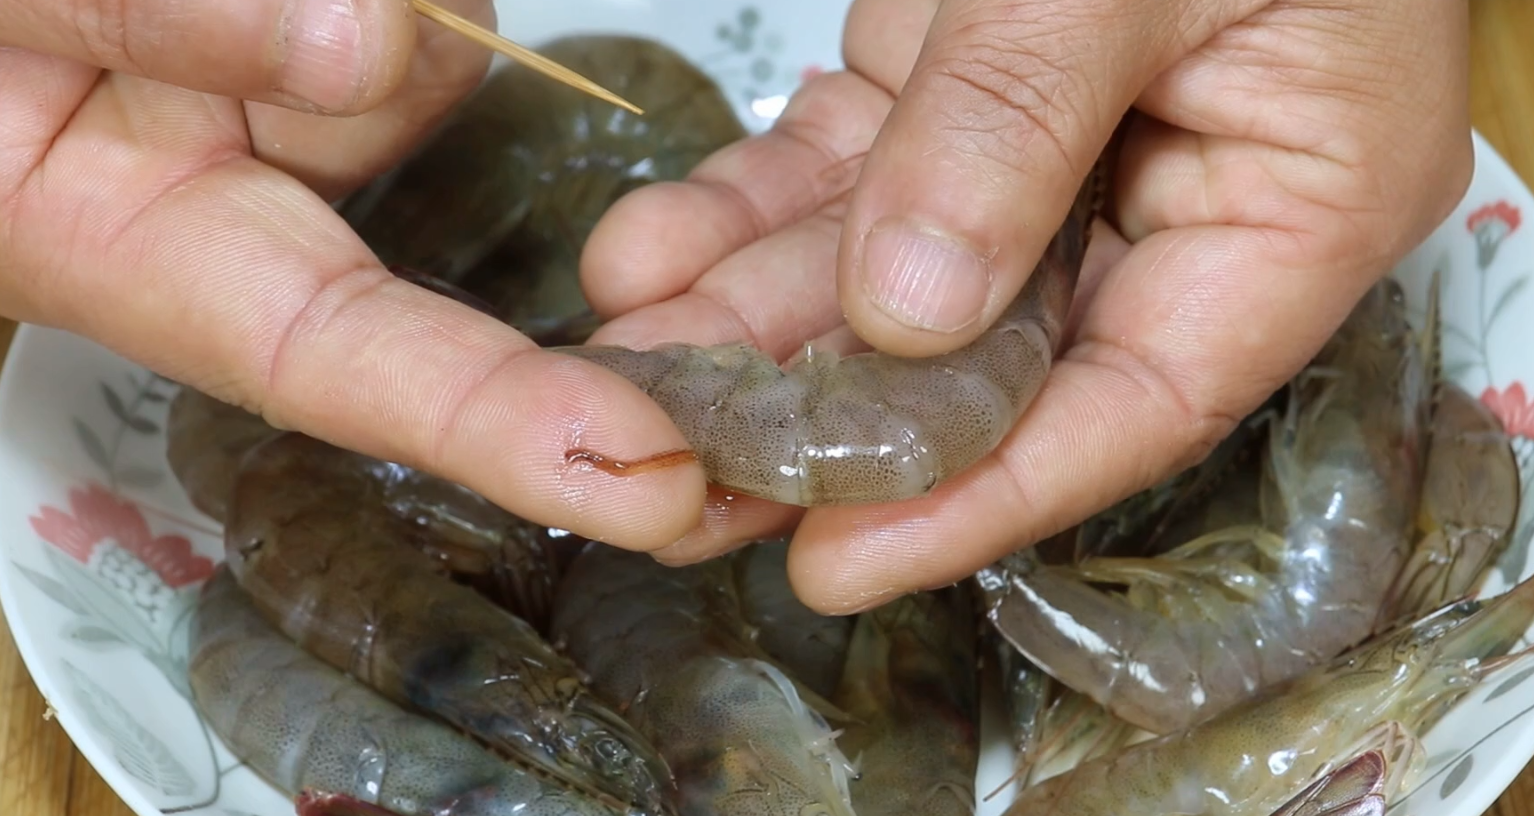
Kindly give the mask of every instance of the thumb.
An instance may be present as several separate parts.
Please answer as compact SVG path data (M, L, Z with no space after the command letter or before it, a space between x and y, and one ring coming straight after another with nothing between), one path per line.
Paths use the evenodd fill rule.
M0 46L14 46L198 91L305 110L339 114L359 113L378 104L403 80L417 27L407 0L240 0L236 2L188 2L184 0L0 0Z
M1115 126L1150 79L1221 26L1206 0L1086 0L1065 4L1043 0L950 0L939 5L913 70L870 151L851 202L838 263L838 292L850 326L867 342L888 353L911 357L946 353L972 342L1018 294ZM1241 0L1214 0L1215 5L1233 6Z

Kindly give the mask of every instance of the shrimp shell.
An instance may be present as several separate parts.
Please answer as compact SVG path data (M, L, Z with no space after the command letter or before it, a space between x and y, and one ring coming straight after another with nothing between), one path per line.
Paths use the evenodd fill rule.
M647 742L585 687L578 669L544 642L532 626L444 576L418 540L431 529L411 524L383 506L392 466L296 433L279 436L247 454L236 480L226 524L226 558L235 577L263 615L308 652L356 678L395 703L430 712L486 742L494 750L620 812L664 813L669 781L666 767Z
M975 806L975 781L979 758L979 678L976 666L978 622L969 593L956 588L909 595L857 616L846 666L834 702L853 718L838 741L840 749L852 757L859 774L851 784L852 802L858 816L894 816L910 812L929 816L972 816Z
M237 587L227 567L220 566L204 586L193 614L188 671L194 701L203 718L233 753L274 786L301 800L320 794L373 805L400 816L610 816L607 808L497 759L469 739L430 719L407 713L331 667L310 656L269 625Z
M1247 700L1194 727L1132 746L1116 755L1088 762L1021 792L1005 816L1102 816L1131 813L1141 816L1268 816L1313 783L1364 751L1378 746L1401 746L1420 763L1421 750L1413 750L1422 733L1487 676L1519 658L1502 658L1534 621L1534 581L1528 581L1488 602L1465 602L1446 607Z
M756 642L794 677L824 697L831 697L841 674L854 623L851 617L820 615L804 605L793 592L787 573L788 539L760 542L739 550L732 560L736 567L736 581L740 591L741 611L746 622L756 629Z
M683 568L666 568L647 555L593 543L574 560L560 589L553 625L556 640L590 674L592 686L607 698L625 703L627 717L653 741L675 774L683 816L851 816L846 763L826 723L789 677L752 644L749 627L742 619L729 559L718 559Z
M1398 284L1387 278L1368 292L1314 363L1293 382L1286 412L1270 430L1261 524L1215 531L1159 558L1089 559L1074 567L999 564L979 574L991 594L990 619L1025 656L1068 686L1091 697L1121 719L1159 735L1180 730L1329 658L1374 633L1379 611L1407 556L1422 478L1431 385L1405 317L1404 298ZM1103 592L1093 582L1128 585L1124 595Z

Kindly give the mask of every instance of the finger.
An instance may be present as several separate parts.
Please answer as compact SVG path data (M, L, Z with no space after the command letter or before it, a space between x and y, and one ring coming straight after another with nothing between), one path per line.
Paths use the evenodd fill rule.
M664 413L621 377L573 358L539 350L523 336L468 307L398 280L383 269L332 209L292 179L240 153L221 117L239 111L217 111L204 96L119 75L108 75L50 141L47 153L0 202L0 269L0 300L24 319L80 332L157 371L225 400L260 411L272 422L366 454L422 468L476 490L516 514L621 546L650 550L673 542L699 522L704 485L700 467L691 463L618 478L566 461L567 450L582 449L634 461L686 446ZM0 116L16 99L0 91Z
M17 46L195 90L297 108L340 114L367 110L384 98L402 79L416 31L408 0L250 0L246 2L197 2L193 0L82 0L73 3L48 0L0 0L0 45Z
M644 349L665 342L686 342L704 346L744 342L782 361L797 351L807 339L821 335L841 323L830 273L840 232L842 209L835 206L744 248L714 267L686 292L671 299L633 311L606 324L595 333L590 342Z
M866 161L854 194L838 270L842 302L850 324L876 348L909 357L948 352L973 341L1016 296L1111 133L1149 79L1257 0L1216 0L1212 12L1207 2L1150 3L1097 0L1065 6L1045 0L949 0L938 9L914 69Z
M374 108L354 117L319 117L288 108L253 102L246 105L253 151L256 157L297 178L327 200L338 200L404 159L421 137L439 124L446 114L479 84L491 64L491 51L432 21L417 17L419 33L404 76L395 90ZM490 0L444 0L441 5L493 31L496 27L494 6Z
M1199 223L1229 223L1291 227L1314 220L1317 211L1359 222L1364 240L1353 248L1361 255L1398 257L1422 241L1458 204L1474 169L1468 104L1469 11L1462 6L1419 0L1392 6L1370 4L1297 15L1280 3L1221 33L1151 83L1136 105L1155 118L1138 118L1122 156L1118 219L1132 241L1160 229ZM1293 56L1233 72L1221 67L1241 63L1255 50L1275 45ZM1302 72L1288 67L1293 61L1306 64Z
M702 522L676 543L650 553L659 561L670 566L683 566L699 563L724 555L752 542L789 535L805 512L802 508L787 506L747 496L737 496L711 486L704 504Z
M625 313L685 292L703 273L741 247L807 217L849 190L857 175L859 163L891 104L890 96L857 75L840 72L815 76L796 93L770 132L725 147L695 168L685 182L656 184L639 189L618 201L604 216L587 241L581 264L582 284L595 311L605 317Z
M889 505L812 509L797 529L790 556L796 591L810 606L827 613L850 613L907 592L944 585L970 574L1008 552L1051 535L1201 459L1233 426L1310 359L1381 270L1335 262L1321 254L1320 244L1270 230L1211 226L1161 232L1134 246L1102 283L1081 322L1077 341L1060 360L1031 409L995 453L926 497Z

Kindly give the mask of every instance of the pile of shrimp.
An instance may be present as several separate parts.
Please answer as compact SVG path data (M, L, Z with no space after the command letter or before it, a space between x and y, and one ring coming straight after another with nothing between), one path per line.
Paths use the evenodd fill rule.
M791 585L786 538L757 542L720 558L680 568L511 515L463 486L266 425L260 418L185 388L171 406L167 458L192 503L224 526L225 560L203 588L191 628L190 686L201 714L232 752L293 800L298 813L415 816L821 816L968 815L993 791L977 790L983 687L999 687L1017 761L1009 816L1380 814L1424 766L1421 736L1475 686L1526 655L1512 651L1534 621L1534 579L1489 599L1473 600L1509 539L1521 491L1511 443L1494 415L1439 374L1436 286L1420 330L1409 325L1401 287L1386 279L1367 293L1319 355L1200 464L1046 542L1019 550L955 586L911 594L853 617L822 617L798 602ZM496 72L416 155L341 206L341 212L399 277L493 315L551 348L612 368L646 390L680 427L713 482L739 492L802 505L887 501L921 494L992 450L1047 377L1112 163L1107 147L1029 282L998 324L968 348L931 360L807 354L788 367L750 347L665 346L648 351L581 345L596 324L579 289L579 253L596 220L619 196L647 182L684 178L706 155L746 135L721 92L701 71L661 44L633 37L578 37L551 42L542 51L651 111L644 121L514 67Z

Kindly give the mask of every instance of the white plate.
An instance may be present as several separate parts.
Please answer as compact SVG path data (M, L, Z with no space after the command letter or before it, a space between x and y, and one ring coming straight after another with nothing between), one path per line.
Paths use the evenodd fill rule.
M196 588L222 555L217 528L191 507L168 472L162 431L171 385L91 342L57 331L25 326L15 338L0 389L0 602L31 674L81 752L139 816L175 811L245 816L289 816L290 802L237 762L203 724L187 697L183 624ZM1526 291L1534 242L1518 220L1534 212L1534 197L1479 137L1473 186L1457 210L1397 271L1418 309L1429 272L1445 270L1449 373L1492 404L1516 434L1526 493L1515 541L1487 590L1496 593L1530 572L1529 543L1534 531L1528 485L1534 484L1534 405L1522 384L1534 382L1534 295ZM716 76L754 131L766 127L807 70L839 68L840 21L847 1L777 0L767 12L752 6L720 7L705 0L577 0L512 9L502 0L502 29L527 43L561 34L594 30L585 21L603 19L602 31L632 31L671 43ZM1427 736L1429 771L1396 809L1403 816L1479 816L1508 785L1534 754L1534 685L1529 668L1478 689ZM980 792L990 792L1007 776L1008 753L992 740L982 764ZM981 807L981 816L1001 811L1000 797Z

